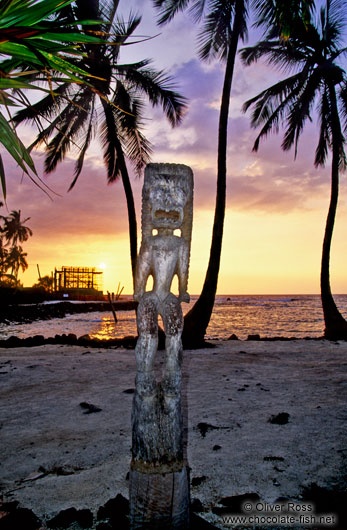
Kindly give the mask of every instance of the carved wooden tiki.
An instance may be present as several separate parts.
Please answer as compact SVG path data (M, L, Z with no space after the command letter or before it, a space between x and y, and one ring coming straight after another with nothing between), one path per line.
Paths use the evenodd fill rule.
M137 372L132 415L132 458L130 476L130 520L132 529L146 528L151 529L183 529L189 527L189 483L187 470L183 455L183 435L181 409L181 370L183 318L180 301L190 302L187 287L192 226L193 200L193 174L189 166L174 164L149 164L146 168L142 196L142 241L137 263L134 298L139 301L137 316L138 338L135 352ZM161 380L157 383L154 366L158 343L158 314L162 317L165 334L165 370ZM169 291L174 275L178 275L179 293L178 298ZM153 276L153 290L145 292L148 277ZM180 229L180 235L173 234L176 229Z

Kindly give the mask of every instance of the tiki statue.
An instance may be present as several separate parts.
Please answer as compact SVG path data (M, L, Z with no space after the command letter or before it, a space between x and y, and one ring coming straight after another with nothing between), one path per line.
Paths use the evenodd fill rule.
M134 298L139 301L137 313L138 339L135 352L137 374L132 416L133 439L130 484L130 516L132 528L164 528L186 528L188 524L189 491L186 466L184 462L181 408L181 369L183 317L180 301L189 302L187 287L192 225L193 185L193 174L189 167L177 164L149 164L146 168L142 196L142 241L137 263ZM158 314L162 318L165 334L165 368L161 381L157 382L154 365L158 344ZM175 274L178 278L179 296L175 296L170 290ZM153 277L153 289L146 292L147 279Z

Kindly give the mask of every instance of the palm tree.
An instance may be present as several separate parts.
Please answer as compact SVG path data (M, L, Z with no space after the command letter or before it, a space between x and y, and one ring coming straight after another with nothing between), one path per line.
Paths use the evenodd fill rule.
M2 237L0 237L0 278L5 275L8 268L7 266L8 262L8 250L5 246Z
M337 0L326 0L325 7L321 9L320 16L316 23L302 24L297 27L294 35L286 41L276 39L261 42L242 51L242 58L245 64L250 64L265 56L268 62L287 72L292 72L292 75L270 87L245 103L244 109L253 108L251 122L253 127L262 126L253 147L254 152L258 150L260 140L273 131L277 132L281 122L286 126L281 149L288 150L294 145L296 155L298 142L307 120L311 120L312 112L317 108L320 125L318 142L315 154L315 167L323 166L327 160L329 149L332 155L331 172L331 195L324 236L321 266L321 295L325 324L325 337L331 339L347 339L347 323L338 310L331 293L329 267L331 243L338 200L339 182L339 172L346 168L345 141L347 106L347 80L346 73L339 64L339 60L346 54L347 50L343 45L343 31L346 27L346 19L344 13L344 3ZM340 117L344 118L344 132Z
M199 55L202 60L219 59L225 63L225 69L219 119L217 168L217 186L212 239L208 266L201 294L193 307L186 315L184 321L184 329L182 337L184 347L197 347L204 343L204 338L214 305L217 287L221 255L226 199L226 183L227 167L226 163L229 104L236 56L239 41L247 38L247 28L249 0L153 0L154 6L160 10L159 24L164 24L171 20L178 12L188 8L197 22L203 19L203 26L198 36L199 50ZM314 4L314 0L253 0L252 4L257 18L257 25L263 26L272 33L279 34L289 34L289 30L297 19L306 18Z
M28 254L24 252L22 246L17 245L10 248L7 259L8 267L11 268L11 274L15 279L14 283L17 284L18 282L18 277L19 269L22 269L23 273L28 267L28 264L26 258Z
M217 185L213 231L209 261L204 283L199 299L185 317L184 328L182 339L184 347L197 347L204 343L204 337L212 312L216 294L222 245L226 198L226 169L227 135L230 95L238 43L246 38L247 34L248 0L217 0L208 2L208 11L205 15L205 0L196 1L164 0L154 0L154 4L157 8L161 9L159 23L162 24L172 19L177 12L186 8L191 4L191 9L198 22L203 16L203 27L199 34L199 55L202 60L211 60L217 58L225 63L225 71L219 118L217 174Z
M116 18L118 1L78 0L61 12L68 22L74 22L80 18L104 20L102 24L91 26L94 32L108 33L107 43L101 46L84 45L85 58L78 60L78 65L93 76L88 79L88 85L82 85L72 90L69 83L61 83L52 98L51 93L40 101L18 112L15 118L16 124L26 120L37 121L38 117L49 120L48 126L42 127L32 147L46 142L45 172L49 173L54 170L59 163L77 141L83 139L76 162L74 178L69 189L73 187L83 168L84 158L91 141L98 128L104 151L104 161L106 166L108 182L113 182L121 177L126 196L129 226L131 262L134 279L137 253L137 233L135 207L126 161L127 156L134 164L138 173L148 161L151 151L150 144L141 131L141 123L144 110L144 97L154 106L160 105L172 126L176 125L180 122L185 105L185 99L173 90L172 80L162 72L149 68L150 60L145 60L132 64L118 64L120 48L132 36L140 23L142 17L130 15L128 23Z
M0 3L0 75L1 79L0 88L0 108L6 109L9 119L0 112L0 142L22 169L31 177L31 172L36 173L32 158L18 136L11 121L10 106L17 103L17 98L11 93L12 89L28 88L38 90L47 90L32 82L41 77L50 80L52 70L60 72L66 81L84 83L86 74L69 60L70 53L76 56L81 54L76 45L80 42L102 42L100 36L79 33L70 25L64 26L59 18L54 23L50 17L55 13L69 4L72 0L7 0ZM0 154L0 177L3 194L6 198L6 187L5 172ZM91 22L85 21L84 26ZM33 179L38 186L38 180Z
M29 237L32 236L32 230L24 224L31 218L21 219L21 210L15 211L14 209L9 216L0 216L0 219L3 223L0 229L0 277L4 280L6 284L10 283L16 285L17 283L19 270L22 269L23 273L28 268L28 264L26 260L27 253L24 253L22 247L17 243L22 243L28 240ZM11 270L10 274L7 273Z
M46 275L44 276L39 278L38 282L33 285L33 288L39 288L43 289L47 292L52 292L54 284L54 280L53 276Z
M21 221L21 210L15 211L14 209L8 217L3 217L4 225L2 231L6 240L8 245L12 241L12 246L16 246L18 241L21 243L27 241L29 237L33 234L31 229L23 224L31 218L29 217Z

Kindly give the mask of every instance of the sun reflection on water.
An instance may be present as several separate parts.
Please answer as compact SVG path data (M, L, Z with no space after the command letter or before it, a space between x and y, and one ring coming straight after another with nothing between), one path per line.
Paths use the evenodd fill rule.
M219 296L216 301L206 336L207 339L227 339L234 333L241 339L246 339L249 334L258 334L262 337L281 336L301 338L307 336L315 337L322 336L324 329L324 324L320 297L316 295L288 297L273 296L269 297L260 296ZM93 338L103 339L120 338L127 336L137 336L137 331L135 311L117 311L118 322L116 324L111 313L103 313L97 312L68 315L64 318L27 323L0 323L0 339L5 339L12 335L22 338L38 335L42 335L47 338L52 337L56 334L67 334L72 333L79 337L87 334ZM335 299L343 316L347 319L347 295L336 295ZM196 297L192 297L190 304L183 304L183 310L185 314L194 304Z

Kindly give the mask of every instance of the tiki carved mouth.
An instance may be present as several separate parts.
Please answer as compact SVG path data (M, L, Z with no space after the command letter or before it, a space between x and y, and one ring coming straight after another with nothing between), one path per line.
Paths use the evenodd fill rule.
M154 214L154 218L158 220L163 220L165 219L175 221L179 221L180 219L180 213L176 210L170 210L168 211L160 209L156 210Z

